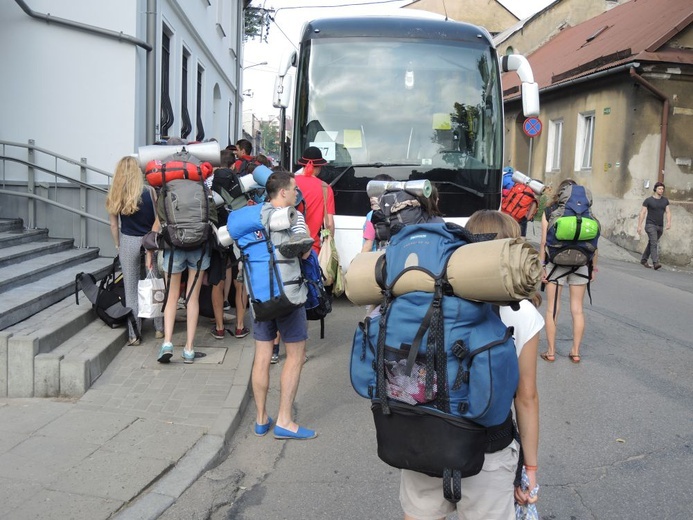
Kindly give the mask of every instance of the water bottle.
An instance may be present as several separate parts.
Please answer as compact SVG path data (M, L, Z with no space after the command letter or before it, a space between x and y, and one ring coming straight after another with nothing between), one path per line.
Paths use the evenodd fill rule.
M432 189L430 181L426 179L416 180L403 182L401 181L369 181L366 190L369 197L380 197L385 191L404 190L416 196L422 196L427 198L431 195Z
M530 187L537 196L541 195L545 188L545 185L539 181L532 179L526 175L517 170L513 173L512 178L513 182L526 185Z

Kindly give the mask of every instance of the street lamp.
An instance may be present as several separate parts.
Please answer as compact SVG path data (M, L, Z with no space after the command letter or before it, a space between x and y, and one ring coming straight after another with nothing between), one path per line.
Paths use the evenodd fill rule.
M267 65L269 63L266 61L258 63L257 63L242 67L242 70L247 70L247 69L259 66Z

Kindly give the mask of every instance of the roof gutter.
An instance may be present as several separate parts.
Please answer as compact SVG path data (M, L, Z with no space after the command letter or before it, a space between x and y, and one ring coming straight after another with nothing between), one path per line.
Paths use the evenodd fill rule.
M668 96L654 86L639 75L637 73L634 67L630 67L630 75L636 82L644 87L652 93L662 101L661 129L660 130L660 145L658 171L657 176L658 182L664 182L664 171L668 129L669 105L670 105Z
M37 12L30 8L24 0L15 0L18 6L29 16L36 19L77 30L122 42L130 43L147 51L146 78L146 140L153 144L155 136L155 57L153 52L156 34L156 0L147 0L147 41L142 40L126 34L108 29L98 27L71 20Z

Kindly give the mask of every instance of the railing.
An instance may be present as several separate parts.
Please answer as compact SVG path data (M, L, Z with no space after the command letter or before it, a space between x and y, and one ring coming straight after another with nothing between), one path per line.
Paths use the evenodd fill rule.
M80 233L77 241L80 247L86 247L87 219L109 225L108 220L89 212L87 207L88 193L93 192L107 194L113 174L88 164L87 159L83 158L79 161L40 147L31 139L27 144L0 140L0 195L23 197L27 199L27 228L34 228L36 224L36 201L56 207L80 216ZM57 199L59 186L79 187L80 192L78 209L49 198L51 191L48 185L47 196L36 194L36 175L37 171L54 177L52 183L54 195ZM11 190L7 189L7 162L26 166L27 172L26 182L27 186L26 192ZM79 166L79 179L60 172L60 162ZM87 176L88 172L103 176L104 180L103 185L88 183ZM26 149L27 158L24 159L8 154L8 148ZM45 162L39 160L38 154L45 154L53 164L52 168L44 166ZM103 214L103 208L99 207L100 213Z

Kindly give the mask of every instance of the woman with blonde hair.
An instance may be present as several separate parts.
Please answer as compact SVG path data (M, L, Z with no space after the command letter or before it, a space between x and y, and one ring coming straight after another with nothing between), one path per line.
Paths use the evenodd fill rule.
M106 201L106 208L109 214L111 234L120 259L123 274L126 305L131 308L136 319L137 331L128 321L129 345L138 345L141 331L141 319L137 317L138 311L138 283L140 279L141 238L149 231L159 231L160 224L155 210L156 194L153 188L145 186L143 174L135 158L126 155L118 162ZM151 251L146 251L146 265L158 278L158 270ZM164 329L163 318L154 318L157 339L162 338Z
M513 335L519 363L519 381L514 402L516 416L524 459L524 469L529 480L529 490L536 486L539 427L539 407L536 383L536 362L540 331L544 325L543 317L534 306L541 303L541 298L538 294L532 301L522 300L517 311L505 306L500 306L500 316L505 325L514 328ZM519 457L519 444L514 440L510 445L501 451L486 454L483 468L478 475L462 479L461 491L462 497L456 506L458 517L470 520L512 520L516 518L514 503L525 504L536 502L536 497L531 498L528 491L513 486ZM443 479L407 470L401 470L400 502L405 512L405 520L437 518L443 518L455 511L455 505L443 498ZM474 234L496 234L495 239L520 238L520 226L513 218L498 211L480 209L471 216L465 227Z

